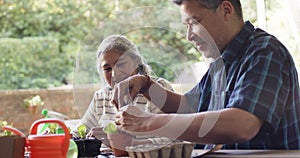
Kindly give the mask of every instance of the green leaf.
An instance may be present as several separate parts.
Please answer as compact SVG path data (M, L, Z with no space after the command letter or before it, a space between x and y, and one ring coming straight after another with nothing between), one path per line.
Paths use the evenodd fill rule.
M117 125L113 122L111 122L107 124L103 129L103 130L106 134L110 134L117 133Z
M48 127L49 127L50 131L51 134L55 134L56 132L56 130L58 125L55 123L50 123Z
M79 136L83 139L87 138L86 137L86 133L87 129L86 131L86 126L83 124L79 126L78 129Z

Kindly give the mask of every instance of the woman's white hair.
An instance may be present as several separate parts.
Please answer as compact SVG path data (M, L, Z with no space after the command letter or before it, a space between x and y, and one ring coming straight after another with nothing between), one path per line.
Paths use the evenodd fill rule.
M110 50L115 49L123 53L130 55L130 57L135 58L138 65L138 73L144 75L150 75L150 71L151 71L150 67L146 62L142 56L139 52L139 51L135 44L125 37L126 36L120 35L115 35L115 34L107 37L102 41L98 48L97 53L97 58L106 53ZM99 65L101 63L96 63ZM98 66L96 67L99 68Z

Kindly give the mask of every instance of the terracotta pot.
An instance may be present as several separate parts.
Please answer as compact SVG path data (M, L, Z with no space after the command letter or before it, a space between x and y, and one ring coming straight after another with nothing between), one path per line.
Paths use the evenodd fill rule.
M133 136L129 135L125 133L123 133L117 132L119 133L112 134L108 134L107 136L110 142L111 147L113 152L116 157L124 156L128 156L128 153L126 151L126 146L132 146L132 144Z
M19 158L24 157L25 147L25 137L17 136L1 136L0 139L0 147L1 151L0 154L0 158Z
M36 114L37 110L37 106L28 106L28 109L29 113L34 114Z

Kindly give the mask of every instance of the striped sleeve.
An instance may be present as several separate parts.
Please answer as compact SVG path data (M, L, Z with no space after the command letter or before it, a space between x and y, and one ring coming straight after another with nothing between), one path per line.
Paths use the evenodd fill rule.
M81 119L80 125L81 124L82 124L86 125L88 132L92 127L96 127L98 124L97 120L95 119L96 117L96 110L95 112L96 104L95 106L96 102L96 97L95 99L96 94L95 92L95 94L88 107L88 108L85 113Z

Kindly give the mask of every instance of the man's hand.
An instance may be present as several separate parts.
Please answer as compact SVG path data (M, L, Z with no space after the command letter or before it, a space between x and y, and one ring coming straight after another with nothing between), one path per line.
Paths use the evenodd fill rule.
M117 124L119 129L126 132L127 133L135 135L144 135L144 132L148 132L148 124L149 126L152 122L152 119L150 118L154 117L155 114L150 113L142 111L136 107L131 105L126 105L128 106L123 107L120 112L116 115L116 124Z
M114 86L114 90L112 99L112 103L119 109L124 106L129 104L133 102L133 100L141 90L142 89L148 85L150 81L149 81L148 77L147 77L143 75L133 75L135 76L131 76L124 80L118 83Z

